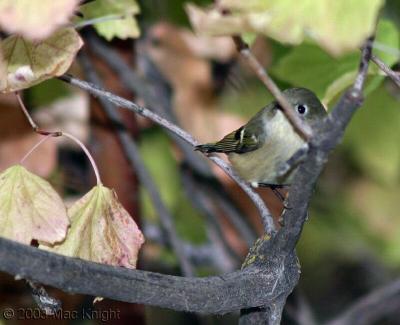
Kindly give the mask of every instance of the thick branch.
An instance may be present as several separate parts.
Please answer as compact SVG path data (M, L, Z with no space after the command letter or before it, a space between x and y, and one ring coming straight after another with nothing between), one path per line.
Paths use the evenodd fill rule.
M190 134L159 115L142 106L104 90L97 86L68 75L64 75L58 78L80 88L85 90L95 96L103 98L117 106L123 108L130 110L147 118L169 130L194 147L199 144ZM267 233L271 234L275 232L275 227L273 219L261 197L251 189L249 185L238 176L233 170L230 165L220 158L218 156L210 155L209 158L211 160L224 170L246 193L255 204L261 216Z
M250 269L219 276L200 278L185 278L138 270L132 270L120 267L109 266L67 257L41 250L37 248L17 243L0 237L0 271L7 272L19 278L24 278L62 289L67 292L84 294L103 297L121 301L164 307L180 311L221 314L245 308L268 304L281 294L288 286L286 277L278 277L276 264L266 264L264 270ZM297 260L292 256L286 260L285 269L286 274L294 280L298 279Z

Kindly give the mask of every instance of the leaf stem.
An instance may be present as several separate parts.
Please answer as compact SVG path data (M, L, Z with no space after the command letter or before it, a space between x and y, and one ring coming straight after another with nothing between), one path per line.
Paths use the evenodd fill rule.
M73 27L77 29L81 29L87 26L88 26L109 21L117 20L121 20L125 18L127 16L123 15L106 15L108 16L99 17L82 21L75 24L73 24Z
M102 184L98 168L96 164L94 159L87 148L79 139L72 135L68 133L64 132L62 132L62 135L65 136L73 141L78 144L85 153L89 160L91 164L95 174L96 178L97 185L101 185Z
M20 164L23 164L25 161L32 153L34 151L43 143L51 137L55 137L54 136L53 134L49 134L43 137L37 144L28 151L20 161Z
M39 129L38 125L35 123L28 111L21 97L20 92L15 92L16 97L23 112L31 126L35 131Z
M72 135L68 133L60 131L49 131L41 130L35 122L29 113L23 101L19 92L16 92L15 94L22 110L24 114L28 120L34 131L39 134L45 136L45 138L38 142L21 160L21 165L25 161L28 156L39 146L50 137L57 137L63 135L70 139L79 145L84 152L88 158L91 164L93 169L96 176L97 186L102 184L98 168L92 156L89 151L86 147L79 139Z

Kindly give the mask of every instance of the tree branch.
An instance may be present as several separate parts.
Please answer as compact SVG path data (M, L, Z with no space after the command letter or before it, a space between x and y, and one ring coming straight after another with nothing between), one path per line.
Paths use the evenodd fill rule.
M378 56L374 55L372 55L371 60L373 62L390 78L391 78L394 83L399 87L400 87L400 73L394 71L383 62Z
M313 134L312 130L309 125L302 120L298 116L293 109L292 106L269 75L265 69L256 58L251 51L249 47L243 40L240 36L237 35L232 37L238 51L246 61L250 67L256 75L263 83L270 92L276 99L282 108L283 112L293 127L296 132L307 142L309 141Z
M158 215L163 229L167 235L170 244L178 260L183 275L188 276L193 276L195 272L189 260L186 255L180 240L175 230L173 218L162 200L159 192L140 155L138 147L126 130L122 119L113 105L102 97L99 97L99 101L107 117L112 123L123 150L126 156L130 162L132 167L136 172L141 184L146 188L154 207ZM80 54L80 62L88 79L101 87L102 82L85 54Z
M299 117L292 108L292 106L269 75L265 69L253 54L248 45L242 38L240 35L234 35L232 38L236 46L237 50L246 61L249 66L270 92L276 99L282 108L283 112L297 133L307 142L312 138L313 132L310 126L302 120ZM221 6L218 0L213 0L216 6L222 15L229 15L230 11Z
M97 86L74 77L70 75L64 75L58 78L72 85L87 91L96 97L101 97L119 107L127 109L132 111L147 118L169 130L194 147L199 144L190 134L171 122L157 114L142 106L104 90ZM247 183L240 178L227 162L215 155L208 155L209 159L224 170L242 189L250 198L256 206L262 218L265 230L269 234L275 233L276 230L273 219L268 210L265 204L259 195L253 191Z
M370 324L374 323L391 311L400 310L400 279L398 279L380 288L373 291L367 295L361 298L351 306L342 314L326 324L327 325L353 325Z
M154 65L142 51L140 46L138 46L137 59L147 79L140 76L125 62L118 52L114 50L101 41L97 35L89 34L86 40L94 54L102 59L118 76L125 88L134 93L143 99L148 107L178 125L179 124L172 110L170 102L170 96L162 76ZM241 236L247 243L249 247L254 243L256 237L249 225L247 225L241 213L227 194L224 188L214 176L210 168L205 159L199 159L198 155L189 144L183 141L172 132L168 133L182 152L186 164L194 171L195 175L200 176L198 181L202 181L205 186L207 186L207 190L212 192L217 202L224 211Z
M270 260L262 270L251 268L245 271L238 271L225 275L201 278L185 278L138 270L134 270L100 264L63 256L45 251L2 238L0 238L0 270L14 275L19 278L24 278L62 289L67 292L84 294L133 303L139 303L182 311L218 314L228 313L243 308L247 308L267 304L286 291L288 287L293 285L293 281L287 281L287 277L294 280L298 280L298 274L297 259L293 256L286 260L286 277L277 277L277 265Z

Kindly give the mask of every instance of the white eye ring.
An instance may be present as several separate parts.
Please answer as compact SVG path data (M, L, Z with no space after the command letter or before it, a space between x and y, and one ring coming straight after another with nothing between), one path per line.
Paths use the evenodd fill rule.
M305 104L299 104L295 106L295 107L297 111L300 115L305 115L308 111L308 106Z

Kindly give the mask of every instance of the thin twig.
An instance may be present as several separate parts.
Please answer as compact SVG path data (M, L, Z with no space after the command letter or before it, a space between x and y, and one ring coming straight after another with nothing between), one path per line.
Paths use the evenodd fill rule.
M394 83L399 87L400 87L400 73L398 72L396 72L386 65L378 56L374 55L372 55L371 60L373 62L390 78L391 78Z
M124 60L119 53L103 42L95 35L90 34L85 39L94 55L100 58L116 73L123 86L133 94L143 99L147 107L175 124L179 126L177 119L173 115L169 96L166 92L165 85L157 87L156 82L159 82L161 76L157 76L153 77L153 75L158 73L153 65L146 56L140 55L140 50L138 54L139 65L141 65L147 74L151 73L152 78L151 83L134 71ZM186 160L195 171L207 177L211 177L213 175L205 159L199 159L199 156L193 150L192 146L180 138L173 132L166 132L177 145L182 152Z
M192 183L191 175L186 171L182 169L181 178L184 189L187 193L187 196L192 198L193 205L205 216L207 230L207 234L215 247L215 251L223 264L227 266L227 270L231 270L237 268L240 264L241 260L239 256L234 252L225 238L224 230L218 217L215 212L215 206L210 198L209 193L205 194L203 189L197 187L193 181Z
M31 126L34 130L38 129L38 127L29 113L21 97L21 94L18 92L15 93L15 94L19 104L24 114Z
M400 309L400 280L398 279L380 288L373 291L367 295L361 298L347 309L344 313L327 323L327 325L362 325L372 324L378 321L388 312L398 310Z
M51 136L58 137L62 135L61 132L56 131L56 132L51 131L47 131L40 129L31 116L22 99L20 92L15 92L16 97L19 103L21 109L26 117L34 132L38 133L38 134L46 136L50 135Z
M284 114L291 124L296 132L307 142L312 138L313 132L310 126L302 120L298 116L293 109L292 106L269 75L266 70L253 54L248 45L242 38L240 35L234 35L232 38L236 46L237 50L246 61L249 66L270 92L276 99L280 105ZM219 1L220 0L214 0L216 6L222 15L229 15L230 11L223 7Z
M181 244L186 255L190 260L193 265L200 267L211 267L221 272L227 272L225 265L218 258L220 257L219 254L215 254L215 245L208 243L200 245L195 245L187 241L181 240ZM142 230L144 234L147 241L152 242L161 246L167 246L170 244L168 239L166 238L165 231L161 230L160 226L147 222L142 222ZM233 270L232 268L229 268L229 272Z
M150 80L144 78L133 70L123 59L119 53L103 42L95 35L91 34L85 39L93 53L104 61L118 76L122 84L125 88L143 99L148 107L178 125L179 123L174 115L172 110L170 94L162 77L154 65L145 54L141 55L140 46L137 55L139 63L145 74ZM224 211L231 222L236 228L241 237L245 240L249 247L254 243L256 237L250 226L247 225L241 213L227 194L226 191L212 172L209 165L204 159L199 159L198 155L189 144L183 141L172 132L168 132L171 138L177 145L183 154L185 163L195 172L207 187L207 190L213 192L213 196Z
M302 120L298 116L293 109L292 106L269 75L264 67L260 63L256 58L251 51L249 47L243 40L240 36L232 36L233 40L235 43L237 49L242 56L256 75L263 83L266 87L276 99L280 105L283 112L295 130L305 141L309 141L313 134L311 127Z
M93 95L107 100L115 105L132 111L147 118L169 130L194 147L199 144L191 135L176 125L166 119L144 107L107 91L95 85L66 74L58 78L72 85L85 90ZM251 189L251 187L236 174L228 163L226 163L223 159L213 155L209 155L209 159L224 170L246 193L257 207L262 219L266 233L271 234L275 233L276 230L273 219L261 197Z
M159 216L161 224L168 237L168 240L174 251L179 262L183 276L194 276L194 270L184 251L182 243L178 237L174 225L173 219L167 208L162 200L159 192L140 155L139 150L134 141L127 132L125 128L116 127L115 131L121 144L122 148L134 169L140 181L146 189ZM123 126L124 122L113 105L103 97L99 97L99 101L105 113L114 126ZM80 61L89 80L101 86L101 81L86 55L80 55Z

